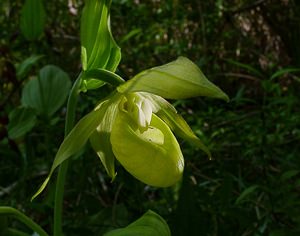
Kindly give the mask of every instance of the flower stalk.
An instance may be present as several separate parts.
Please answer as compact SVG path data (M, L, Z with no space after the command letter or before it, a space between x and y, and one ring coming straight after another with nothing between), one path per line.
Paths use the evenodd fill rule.
M66 178L69 163L67 159L66 161L63 162L59 168L57 180L56 185L55 197L54 206L54 236L61 236L62 234L62 227L63 203L64 189ZM81 75L80 73L74 84L70 92L67 105L67 108L65 124L65 137L69 134L73 127L75 122L75 114L81 82Z

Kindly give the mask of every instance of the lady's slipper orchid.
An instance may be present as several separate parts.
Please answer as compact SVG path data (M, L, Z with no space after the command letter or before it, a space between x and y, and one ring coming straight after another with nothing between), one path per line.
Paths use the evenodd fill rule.
M227 96L216 86L207 80L198 67L186 58L180 57L175 61L165 65L147 70L137 75L132 79L118 86L116 91L98 104L95 109L80 120L63 142L59 149L48 177L33 198L37 196L45 187L55 168L72 155L79 151L88 140L98 155L108 174L113 179L116 175L114 163L115 157L128 172L141 181L149 185L159 187L167 187L173 185L181 178L184 167L184 160L178 143L173 133L182 138L195 144L210 156L210 152L202 142L196 137L183 118L178 114L173 106L162 97L173 99L201 96L208 96L228 100Z
M171 108L175 115L179 117L175 112L175 109L167 101L160 97L146 92L133 92L125 94L116 93L113 97L101 103L96 109L103 109L104 117L89 139L94 149L97 153L106 169L107 173L113 178L115 177L114 158L116 158L127 171L141 181L152 186L165 187L172 185L179 180L183 172L184 162L182 154L179 145L170 128L158 115L159 111L164 110L163 106ZM110 103L109 107L104 105Z
M141 93L132 93L122 97L118 106L118 111L111 132L110 139L114 155L124 168L135 177L146 184L159 187L166 187L172 185L178 181L182 174L184 166L183 156L178 143L168 125L155 114L155 108L151 101Z

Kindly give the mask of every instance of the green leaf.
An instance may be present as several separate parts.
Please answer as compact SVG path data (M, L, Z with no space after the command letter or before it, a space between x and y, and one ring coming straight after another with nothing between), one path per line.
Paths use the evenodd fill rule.
M49 117L53 115L64 103L68 95L71 85L69 77L65 72L58 67L51 65L47 65L40 70L38 78L35 78L29 81L24 87L22 93L22 105L31 107L36 109L39 114L47 115Z
M147 92L155 94L168 99L181 99L199 96L205 96L223 99L223 100L228 101L229 99L227 95L220 89L208 80L197 66L187 58L183 57L179 57L176 61L171 62L162 66L152 68L138 74L133 78L118 87L118 91L122 93L137 92Z
M235 204L238 204L245 200L245 198L256 190L259 186L257 185L253 185L249 187L242 192L236 200Z
M9 117L8 132L9 138L14 139L18 138L24 135L32 129L36 123L36 115L34 109L30 108L23 107L19 107L10 112Z
M42 57L45 57L42 55L33 55L27 58L23 61L17 66L17 77L20 78L25 77L28 73L32 66L36 64Z
M124 228L111 231L105 234L104 236L141 236L139 235L148 236L170 236L171 234L170 230L166 222L161 216L154 212L150 210L148 210L143 216L131 224Z
M147 129L143 131L140 131L139 127L129 114L125 111L126 107L126 102L124 106L117 116L113 125L110 138L114 155L121 164L129 173L142 182L152 186L161 187L167 187L173 185L181 178L184 166L184 161L178 142L169 128L163 121L154 114L152 116L151 122Z
M285 68L280 70L279 70L274 73L270 78L270 80L272 80L285 74L295 72L299 72L300 70L300 68Z
M21 20L20 25L21 31L25 37L27 39L31 41L34 40L38 39L43 32L46 18L46 16L42 0L26 0L21 12Z
M120 44L123 44L124 43L133 37L137 36L138 35L142 34L142 30L141 28L137 28L132 30L129 32L129 33L122 37L121 41L120 39Z
M119 98L119 96L114 96L111 101L110 99L110 104L111 104L107 109L105 115L97 128L90 137L90 141L93 148L99 157L106 170L108 174L112 179L112 180L116 177L114 162L115 158L113 153L112 148L110 141L110 135L112 128L114 124L114 121L118 111L118 104L117 102Z
M111 0L86 0L81 20L81 32L80 32L82 51L82 60L83 70L97 69L99 68L106 69L110 71L115 71L120 61L121 57L121 53L120 49L117 45L112 36L110 28L110 16L109 9L110 11Z
M189 126L183 118L179 115L174 107L168 102L164 99L158 96L145 93L141 93L148 99L151 100L151 101L155 108L154 109L157 115L158 116L167 124L176 135L191 143L195 145L207 154L209 158L211 158L211 154L209 150L202 142L193 132Z
M300 170L290 170L285 172L280 176L280 180L282 181L286 181L292 178L300 173Z
M257 76L259 78L264 78L264 75L258 70L251 66L247 64L242 63L234 60L228 59L224 59L225 61L229 63L237 66L241 68L245 69L253 75Z
M94 110L82 118L75 126L69 134L64 140L59 149L56 155L49 174L41 186L32 198L32 200L38 196L44 189L49 181L54 171L61 163L69 158L80 150L86 143L91 135L95 130L99 124L103 117L109 104L107 101L104 101Z

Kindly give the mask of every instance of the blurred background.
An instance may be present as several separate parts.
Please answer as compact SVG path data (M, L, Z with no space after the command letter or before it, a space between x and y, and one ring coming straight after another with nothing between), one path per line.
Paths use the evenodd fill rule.
M222 89L231 99L229 103L206 98L171 101L196 133L212 152L213 160L209 160L201 151L180 140L186 164L183 181L172 188L160 189L146 186L133 178L118 165L116 179L112 184L97 156L88 145L75 157L70 167L65 193L64 220L66 235L100 235L109 230L127 225L149 209L156 211L168 222L173 235L236 236L258 235L287 236L300 235L300 47L300 2L295 0L223 0L209 1L189 0L113 0L111 11L111 30L116 41L122 50L122 59L117 73L125 79L129 79L142 70L169 62L180 56L186 56L197 64L208 78ZM34 39L28 39L20 27L21 12L23 1L0 0L0 9L0 204L16 207L32 217L47 229L51 228L55 177L47 189L37 200L30 202L31 197L47 174L59 145L63 139L65 110L65 103L51 116L37 115L32 118L29 113L24 118L12 113L21 105L25 85L47 64L59 66L74 81L80 70L80 41L79 37L80 13L84 2L75 0L44 1L45 19L41 34ZM81 95L77 113L77 120L92 109L101 96L109 91L107 87ZM16 227L25 227L13 221Z

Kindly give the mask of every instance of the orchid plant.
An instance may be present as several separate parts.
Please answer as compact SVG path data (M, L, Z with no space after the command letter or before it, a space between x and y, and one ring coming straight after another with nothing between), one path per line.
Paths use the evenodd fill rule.
M69 159L75 154L89 141L100 159L108 175L114 180L116 176L115 160L116 160L135 178L148 185L158 187L166 187L171 186L181 179L184 168L184 159L179 145L174 135L186 140L202 150L211 158L210 151L193 132L184 119L179 115L174 107L166 99L183 99L201 96L205 96L222 99L228 101L228 96L219 88L208 80L197 66L186 57L180 57L176 60L167 64L149 69L139 73L126 82L120 76L115 73L121 58L121 51L113 38L110 27L110 11L111 0L86 0L81 19L81 54L82 70L74 84L68 100L66 121L65 138L56 155L50 171L47 177L32 199L36 198L45 188L56 168L59 167L56 189L54 217L54 236L62 235L62 202L65 178ZM79 93L84 92L104 86L106 84L111 84L115 88L111 94L105 98L100 97L98 103L92 111L80 119L74 127L75 109Z
M178 143L173 133L186 140L193 143L210 156L210 152L197 136L193 132L185 121L177 112L173 106L163 98L185 98L203 95L220 98L227 100L227 96L217 87L207 80L196 65L186 58L180 56L176 61L144 71L133 78L125 82L115 74L110 74L110 79L120 84L113 93L106 98L102 99L94 109L80 120L63 142L56 156L48 177L38 192L44 189L55 168L82 148L88 140L98 155L109 176L114 179L116 175L114 163L116 158L126 170L139 180L149 185L159 187L167 187L176 183L181 177L184 166L184 160ZM112 72L105 71L106 75Z

